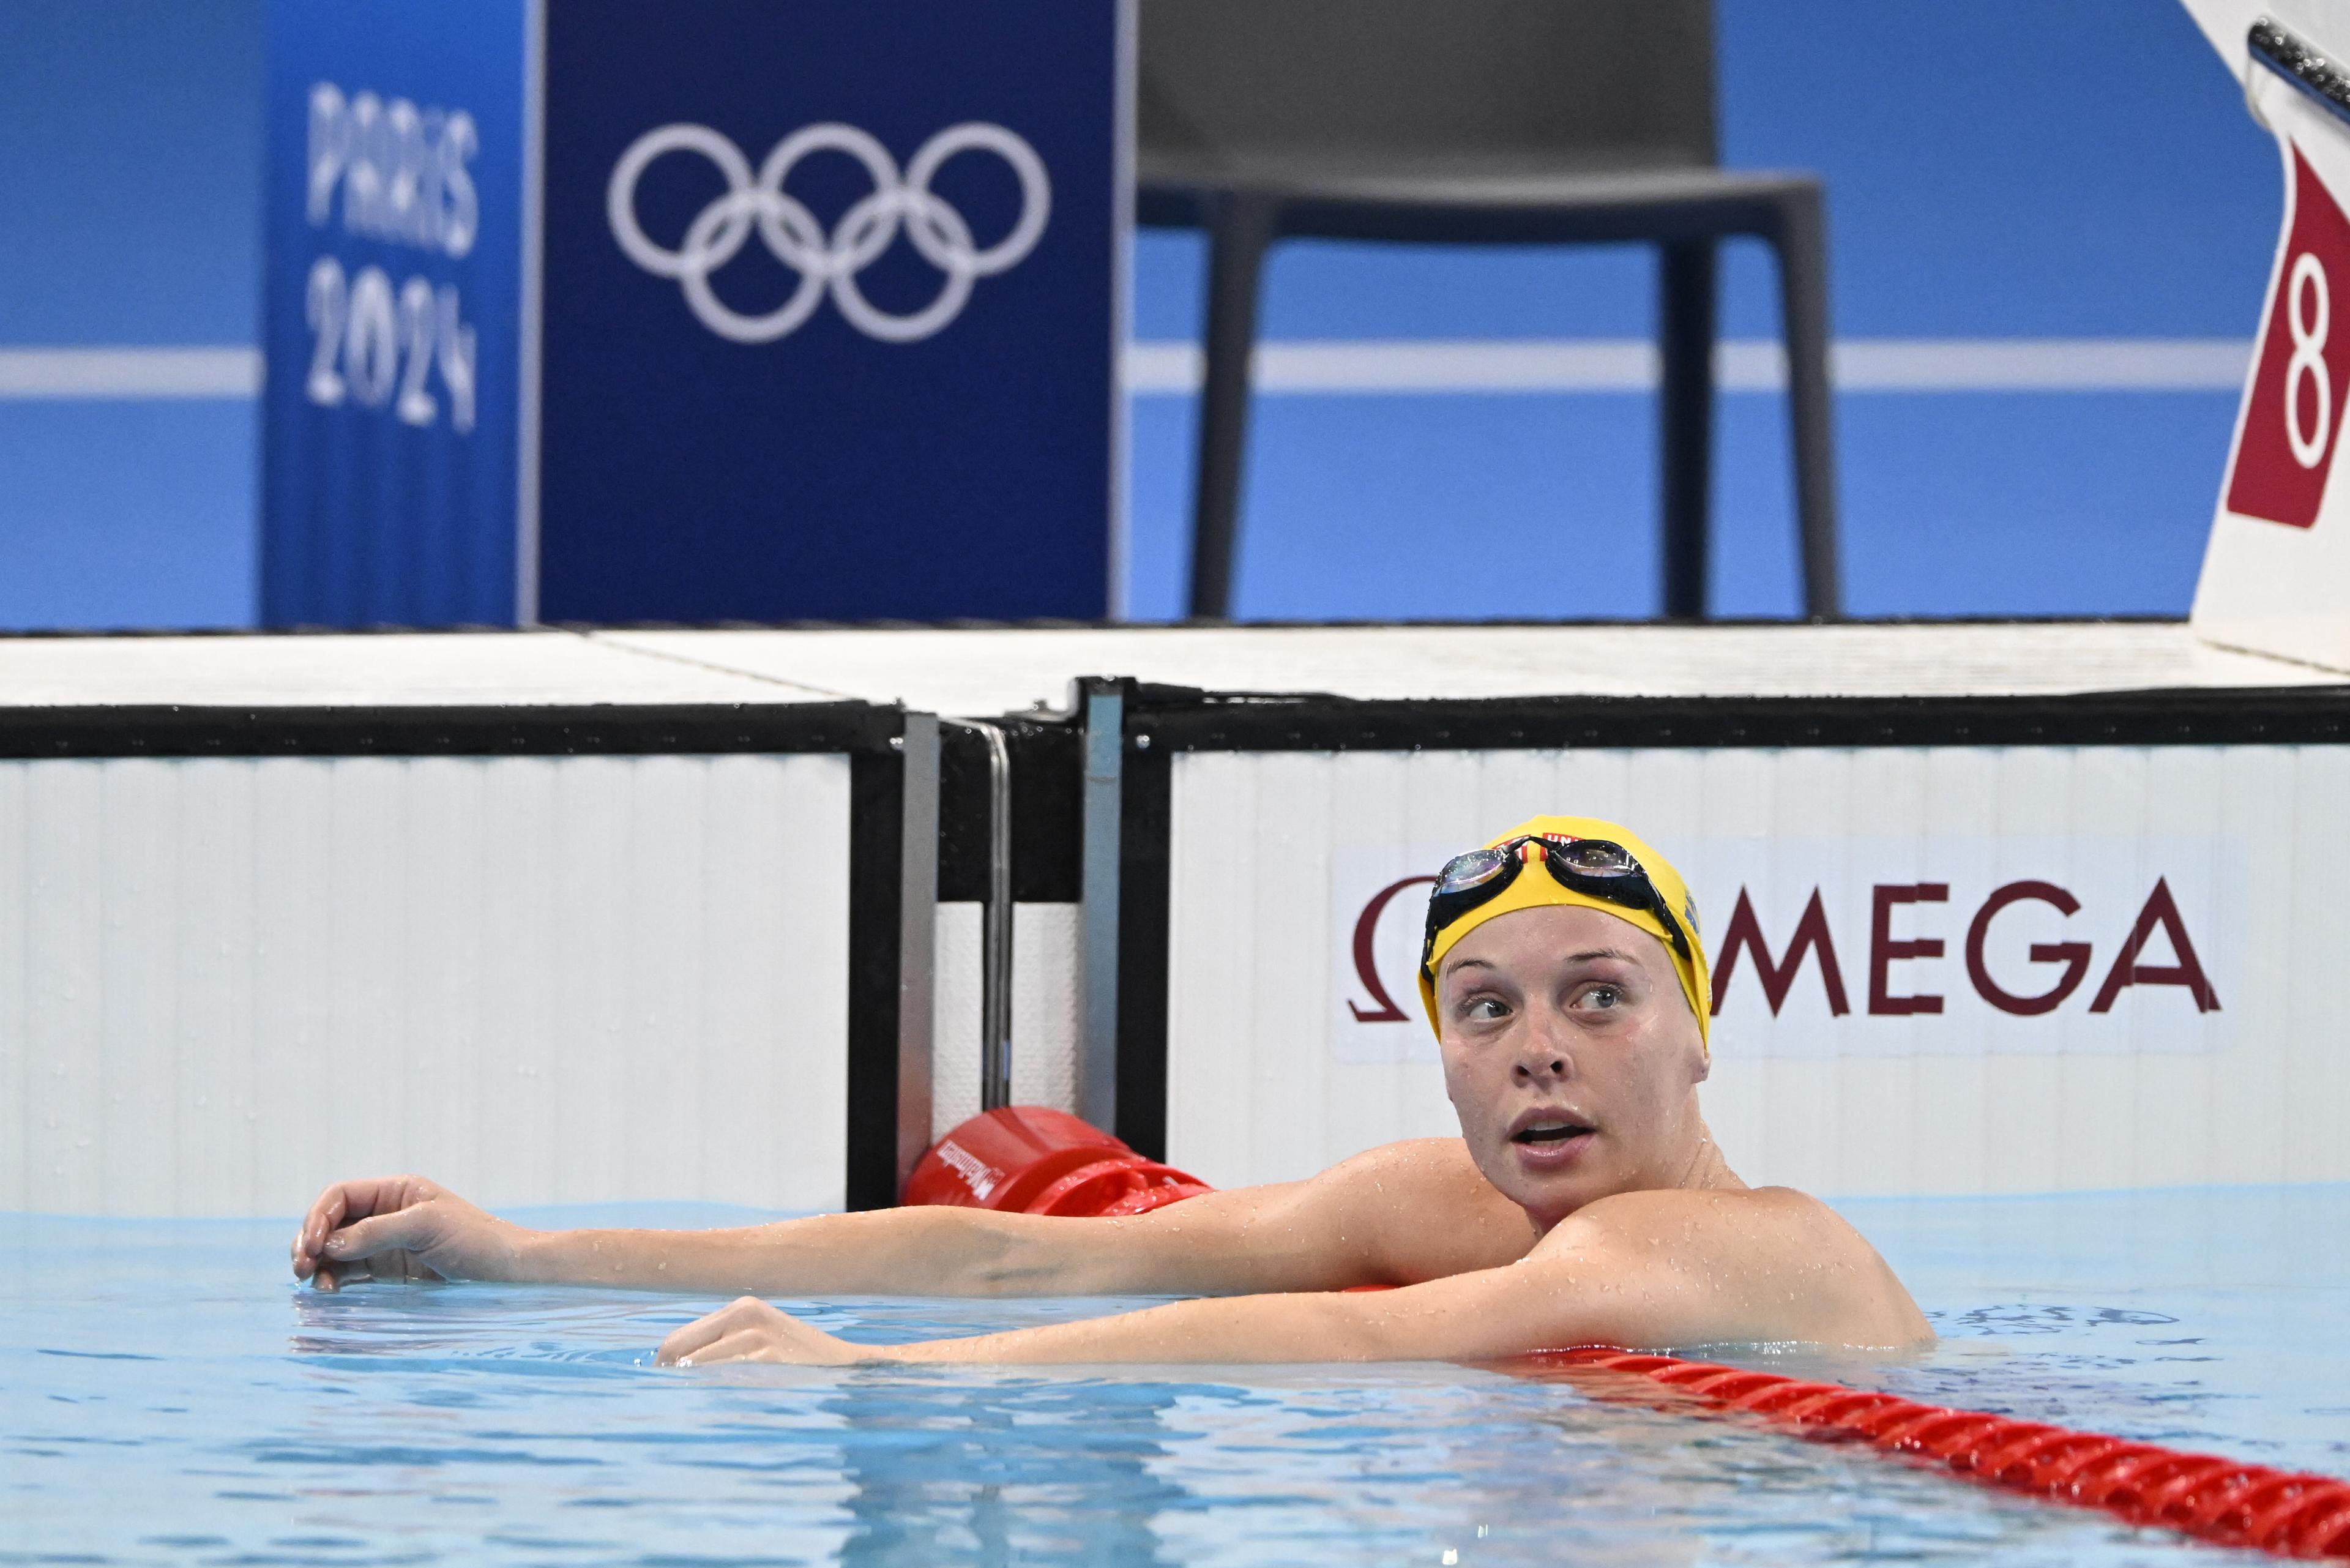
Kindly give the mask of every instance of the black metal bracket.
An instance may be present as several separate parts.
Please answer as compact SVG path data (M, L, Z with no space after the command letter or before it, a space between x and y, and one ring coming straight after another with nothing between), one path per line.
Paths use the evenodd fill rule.
M2336 119L2350 125L2350 71L2340 62L2326 56L2268 16L2256 19L2248 31L2247 45L2250 57L2288 81Z

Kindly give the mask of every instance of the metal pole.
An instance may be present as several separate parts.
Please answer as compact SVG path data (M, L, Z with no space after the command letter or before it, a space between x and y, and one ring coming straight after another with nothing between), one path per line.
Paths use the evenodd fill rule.
M907 712L899 745L902 756L901 878L899 900L896 1182L899 1189L932 1140L934 947L938 882L939 785L940 748L937 718L925 712Z
M1659 306L1662 374L1659 404L1662 465L1659 486L1664 615L1673 618L1705 618L1709 606L1710 483L1714 400L1713 362L1716 335L1717 254L1714 242L1708 238L1669 243L1660 247Z
M1278 214L1275 203L1260 198L1227 197L1216 199L1210 221L1211 243L1204 378L1200 404L1189 617L1194 619L1222 619L1232 615L1232 594L1261 276L1264 254L1273 239Z
M1087 680L1079 683L1077 706L1085 723L1082 800L1081 923L1081 972L1084 1023L1077 1085L1078 1109L1083 1120L1107 1131L1117 1120L1119 940L1122 826L1124 688L1121 682Z
M983 1025L980 1081L982 1110L999 1109L1011 1102L1014 902L1012 871L1011 763L1003 731L993 723L959 719L943 721L977 732L987 744L989 762L989 873L983 930Z

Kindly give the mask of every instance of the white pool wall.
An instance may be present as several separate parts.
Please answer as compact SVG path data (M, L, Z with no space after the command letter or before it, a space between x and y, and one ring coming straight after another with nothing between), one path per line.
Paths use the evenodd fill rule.
M1726 996L1705 1106L1734 1167L1845 1196L2350 1179L2350 1074L2337 1008L2350 783L2343 747L1947 748L1193 755L1175 763L1168 1153L1220 1184L1295 1176L1385 1138L1452 1129L1419 1024L1356 1025L1346 925L1362 878L1449 851L1533 811L1568 808L1628 819L1690 872L1716 950L1738 888L1752 891L1773 950L1784 950L1801 894L1821 888L1854 1007L1834 1015L1806 968L1779 1016L1762 1008L1751 961ZM290 1214L331 1176L420 1169L494 1205L689 1198L796 1210L837 1204L845 1154L848 764L838 756L0 762L0 1209L138 1214ZM1932 697L2329 685L2324 671L2205 647L2177 623L1882 626L880 629L0 640L0 704L103 710L127 705L373 709L868 701L977 715L1056 706L1080 672L1225 690L1459 698L1553 694ZM2089 939L2102 971L2153 877L2167 877L2214 978L2219 1011L2180 1010L2178 987L2137 986L2095 1018L2079 994L2045 1018L1994 1017L1971 1000L1958 958L1968 911L2001 878L2051 876L2082 895L2076 926L2029 907L2002 917L1993 968L2019 989L2046 972L2018 955L2030 939ZM1076 905L1024 905L1015 932L1016 1097L1073 1106L1081 996ZM939 909L935 1131L977 1106L978 910ZM1950 999L1938 1018L1867 1013L1870 889L1887 881L1950 884L1947 903L1900 907L1903 934L1944 940L1942 958L1898 963L1898 990Z

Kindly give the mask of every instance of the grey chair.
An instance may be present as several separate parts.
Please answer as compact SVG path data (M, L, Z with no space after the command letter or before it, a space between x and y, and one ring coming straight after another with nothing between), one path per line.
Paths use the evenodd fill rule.
M1139 0L1139 220L1147 226L1204 228L1211 239L1203 391L1199 428L1190 614L1217 619L1229 614L1261 272L1269 246L1287 237L1481 244L1656 244L1660 254L1663 612L1691 618L1706 613L1717 242L1755 236L1775 249L1781 284L1805 610L1815 618L1840 614L1827 351L1823 191L1814 177L1719 169L1711 0Z

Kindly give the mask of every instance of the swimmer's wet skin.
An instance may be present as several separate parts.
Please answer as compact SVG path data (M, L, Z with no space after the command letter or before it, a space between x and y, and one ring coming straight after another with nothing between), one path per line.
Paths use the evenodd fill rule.
M1422 989L1462 1137L1399 1142L1349 1159L1308 1180L1205 1194L1134 1219L1063 1219L939 1207L830 1216L715 1231L526 1231L413 1176L335 1184L314 1205L293 1242L294 1272L326 1291L365 1279L479 1279L752 1293L670 1335L660 1349L664 1365L724 1362L1222 1363L1500 1359L1540 1349L1596 1343L1638 1349L1751 1341L1894 1347L1928 1342L1931 1331L1902 1284L1867 1242L1819 1200L1787 1188L1749 1189L1730 1168L1699 1113L1698 1088L1709 1073L1704 956L1685 887L1666 861L1619 826L1545 816L1492 841L1504 853L1455 860L1433 898ZM850 1345L797 1321L758 1297L837 1293L972 1295L1173 1294L1199 1298L1087 1322L890 1346ZM1335 1294L1357 1284L1398 1287L1374 1294Z

